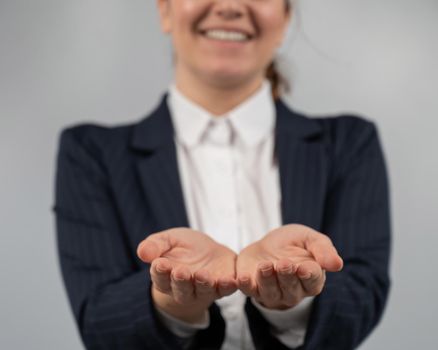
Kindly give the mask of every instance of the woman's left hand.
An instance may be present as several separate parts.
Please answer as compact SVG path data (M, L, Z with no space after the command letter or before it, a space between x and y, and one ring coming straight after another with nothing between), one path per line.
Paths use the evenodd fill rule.
M238 284L239 289L246 295L251 297L264 306L271 309L286 309L296 306L305 297L318 295L323 289L325 281L325 270L333 272L342 270L343 262L329 238L325 235L303 225L291 224L283 226L268 233L265 237L242 250L238 256L236 268Z

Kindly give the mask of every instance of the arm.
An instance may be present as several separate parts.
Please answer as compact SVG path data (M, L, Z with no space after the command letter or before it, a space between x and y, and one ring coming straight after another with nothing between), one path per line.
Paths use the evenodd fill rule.
M90 127L82 127L64 131L61 136L56 179L56 201L55 205L58 245L62 273L75 318L83 341L86 347L92 349L180 349L180 340L162 325L157 317L151 296L151 283L148 265L142 270L136 268L133 252L129 249L112 196L105 167L100 161L103 158L98 147L88 140L86 134ZM210 327L197 335L196 341L202 343L206 341L219 347L223 337L224 323L217 306L213 304L210 308Z
M328 233L344 262L343 271L328 274L323 291L315 300L304 345L298 349L346 350L356 348L379 322L383 312L389 289L388 266L389 262L390 236L389 205L387 176L383 156L376 129L373 124L354 118L342 118L337 122L342 123L346 141L338 142L329 191L327 195L325 214L322 231ZM245 307L249 319L254 320L250 324L258 349L288 349L265 331L267 322L255 308L248 302Z

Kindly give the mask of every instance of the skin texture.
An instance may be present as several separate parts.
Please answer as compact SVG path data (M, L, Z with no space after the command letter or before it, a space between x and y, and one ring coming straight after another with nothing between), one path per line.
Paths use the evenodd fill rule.
M304 297L317 295L322 291L325 281L325 271L339 271L342 267L342 261L327 236L301 225L286 225L270 232L262 239L243 249L238 256L231 250L211 239L207 234L186 228L174 228L151 235L139 244L137 253L140 259L147 263L151 263L152 297L156 306L180 320L193 323L201 320L210 305L217 299L235 292L238 288L245 294L254 298L263 305L272 309L285 309L296 306ZM281 44L291 17L291 11L283 0L157 0L162 31L171 36L175 58L175 81L179 90L187 97L215 115L222 115L241 103L258 89L264 80L266 68L273 59L276 50ZM250 40L240 43L205 38L202 32L208 29L231 29L244 32L250 36Z
M185 95L215 115L223 114L236 106L259 88L264 78L265 70L274 57L275 52L281 44L290 20L290 11L286 10L285 1L279 0L156 0L160 15L162 31L171 36L175 57L175 81L178 88ZM219 28L220 29L231 28L239 30L251 35L251 40L243 43L227 42L206 38L200 31Z
M238 257L236 266L238 286L244 294L253 297L261 304L272 309L285 309L295 306L305 297L318 295L322 291L325 281L325 270L335 272L342 269L343 263L331 241L328 237L304 225L290 224L281 227L270 232L262 239L250 245L241 251Z
M235 276L235 270L236 254L228 248L219 244L203 233L187 228L173 228L156 234L152 234L139 244L137 253L141 260L151 264L150 270L152 282L152 296L157 306L171 315L184 321L193 323L200 321L208 308L216 299L230 294L236 291L237 287Z
M290 224L269 232L265 237L242 250L238 256L228 248L219 244L205 234L188 228L175 228L151 235L139 244L137 252L140 259L151 264L152 294L155 304L164 311L181 320L193 323L199 322L213 301L236 291L237 287L245 294L254 298L264 306L274 309L285 309L297 305L304 297L317 295L322 291L325 280L325 270L334 272L342 269L343 263L331 241L327 236L303 225Z

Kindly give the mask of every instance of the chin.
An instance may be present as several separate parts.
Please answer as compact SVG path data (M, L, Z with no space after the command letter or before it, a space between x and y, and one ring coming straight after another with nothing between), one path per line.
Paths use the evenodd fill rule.
M205 71L205 75L209 81L219 86L233 86L238 85L244 82L249 80L256 75L254 72L251 72L246 69L245 70L241 69L236 69L236 67L223 67L219 68L215 67L217 68Z
M248 75L238 74L234 72L217 72L214 74L210 74L207 79L213 85L215 85L219 87L232 87L240 85L243 83L248 81Z

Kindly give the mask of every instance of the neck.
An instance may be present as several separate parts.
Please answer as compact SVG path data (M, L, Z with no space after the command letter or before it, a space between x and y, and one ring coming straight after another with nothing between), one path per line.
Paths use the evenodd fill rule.
M188 98L215 116L223 115L237 106L253 94L261 87L264 77L256 77L244 82L221 84L210 84L199 79L190 78L176 72L176 79L175 83L177 88Z

